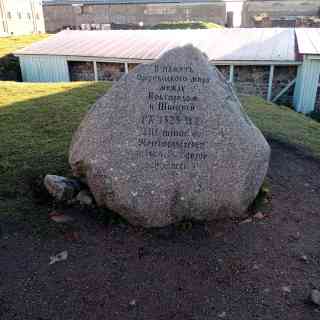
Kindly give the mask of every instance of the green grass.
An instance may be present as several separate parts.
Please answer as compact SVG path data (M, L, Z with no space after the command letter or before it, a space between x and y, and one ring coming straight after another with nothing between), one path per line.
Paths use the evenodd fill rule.
M265 134L277 140L303 148L314 156L320 158L320 123L308 117L298 113L288 108L289 107L280 106L267 102L261 98L255 97L244 97L242 100L246 110L253 121Z
M4 37L0 38L0 58L12 53L29 45L34 42L47 38L49 36L46 34L41 34L37 35L31 35L15 37L11 36L12 37Z
M181 21L177 22L169 22L161 23L152 27L152 29L205 29L222 28L222 26L211 22L197 21L199 22L190 22Z
M72 135L91 104L111 86L107 83L92 83L38 84L7 82L0 82L0 178L0 219L9 218L20 223L24 221L34 231L48 232L58 227L53 223L49 222L47 213L50 208L47 203L37 203L31 191L46 173L62 175L70 175L68 163L68 150ZM277 106L255 97L243 98L244 105L251 118L262 131L276 139L292 144L304 147L314 155L320 158L320 123L296 113L285 107Z
M48 207L35 204L31 190L37 186L37 180L47 173L69 175L68 160L68 150L73 131L76 129L89 106L101 95L105 92L110 85L106 83L33 84L10 82L0 82L0 178L0 216L7 215L20 221L25 220L36 228L40 221L47 220L47 214Z

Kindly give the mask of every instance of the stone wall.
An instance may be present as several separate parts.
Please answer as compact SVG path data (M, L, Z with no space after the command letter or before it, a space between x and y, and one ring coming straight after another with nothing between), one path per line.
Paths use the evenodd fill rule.
M115 81L119 80L122 75L124 74L125 70L124 64L122 63L116 63L98 62L97 64L98 78L99 81Z
M217 67L219 71L220 71L227 81L229 80L229 73L230 67L227 65L218 65L215 67Z
M139 65L138 63L128 63L128 70L130 71L135 68L135 67Z
M189 21L208 21L223 25L226 23L226 6L224 2L204 3L198 3L153 4L135 4L85 5L81 6L61 5L44 5L43 8L46 28L46 32L52 33L59 31L68 27L74 29L80 29L81 25L90 24L95 24L136 25L142 22L144 26L152 26L164 22Z
M70 79L72 81L94 81L94 70L93 63L91 62L87 62L69 61L68 64Z
M253 95L260 96L264 98L268 97L267 96L269 75L269 66L234 66L234 79L233 83L235 88L238 93L246 95Z
M255 95L267 99L270 70L270 66L234 66L234 79L233 84L237 93L241 95ZM297 70L297 66L275 66L272 93L272 97L275 97L282 90L293 80L296 78ZM293 87L281 97L277 103L288 105L292 105L293 93L294 89ZM229 78L229 66L218 66L218 68L223 74L228 81Z
M237 93L241 95L255 95L267 99L270 68L270 66L234 66L234 79L233 84ZM272 93L273 98L292 81L296 78L297 68L296 66L275 66ZM73 61L68 62L71 81L81 81L94 80L94 68L92 62L78 62ZM124 63L117 63L97 62L98 79L102 81L116 81L122 76L125 71ZM279 103L287 105L292 105L293 91L292 87L288 92L284 94L278 102ZM221 72L227 81L229 80L229 65L217 65L218 70ZM129 63L128 68L129 71L139 64Z
M316 99L315 110L313 111L320 113L320 77L319 75L318 86L318 87Z
M274 97L278 94L293 80L296 78L297 74L297 66L276 66L274 72L273 86L272 95ZM294 92L294 86L292 86L277 102L278 104L291 105L292 105Z
M242 27L297 27L320 26L319 18L320 8L320 4L319 0L276 0L272 1L251 0L244 2L242 14Z

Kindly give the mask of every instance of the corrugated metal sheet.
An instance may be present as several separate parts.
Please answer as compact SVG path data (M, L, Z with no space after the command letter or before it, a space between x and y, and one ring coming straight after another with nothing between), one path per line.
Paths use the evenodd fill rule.
M55 56L56 57L42 56L20 56L20 62L21 70L23 81L28 82L66 82L70 81L69 76L68 66L65 57L61 57Z
M292 62L296 61L294 29L262 28L242 28L229 29L191 30L122 30L100 31L63 31L48 39L35 43L28 47L17 52L16 55L38 55L67 56L122 59L127 61L134 60L153 60L158 58L166 51L174 47L192 44L207 54L210 61L257 61Z
M293 99L295 110L303 113L309 113L313 111L315 106L316 99L319 81L320 69L320 63L318 60L304 59L303 65L299 66L296 85L295 84L294 101Z
M320 53L320 29L318 28L298 28L300 29L296 29L296 33L299 51L300 54L308 54L319 55Z

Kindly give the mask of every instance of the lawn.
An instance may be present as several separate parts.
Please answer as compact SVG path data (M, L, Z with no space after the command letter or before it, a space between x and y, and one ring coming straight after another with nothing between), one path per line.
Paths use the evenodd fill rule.
M8 82L0 82L0 141L0 215L26 219L28 223L36 225L45 217L49 207L45 204L38 204L34 201L31 191L39 180L47 173L66 175L70 174L68 163L68 149L72 135L90 105L111 86L107 83L93 83L35 84ZM262 131L273 138L292 144L304 147L316 157L320 157L320 123L316 122L285 107L280 107L254 97L248 97L243 99L244 104L251 118Z
M43 206L38 206L33 200L32 189L37 185L37 179L47 173L59 174L63 175L68 174L67 154L72 133L76 128L91 103L95 101L110 85L106 83L94 83L42 84L33 84L10 82L0 82L0 133L1 137L0 144L0 215L10 215L19 219L23 218L31 223L38 224L47 208Z
M16 51L29 45L34 42L42 40L48 37L48 34L40 34L38 35L31 35L12 37L14 36L8 37L4 37L0 38L0 58L1 58Z
M320 158L320 123L308 117L298 113L284 106L280 106L267 102L261 98L251 96L249 97L242 98L243 103L250 117L256 125L258 127L262 130L264 134L282 142L301 147L312 154L316 157Z

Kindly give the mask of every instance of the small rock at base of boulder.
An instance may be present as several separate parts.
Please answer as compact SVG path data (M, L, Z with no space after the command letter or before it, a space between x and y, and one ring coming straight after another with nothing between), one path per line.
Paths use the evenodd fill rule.
M320 306L320 291L316 289L313 289L311 292L310 296L310 300L315 304L319 306Z
M257 212L254 216L254 218L259 220L264 219L265 216L264 215L262 212Z
M300 260L305 261L303 262L308 262L308 257L305 255L301 255L300 258Z
M78 192L80 191L81 187L80 183L75 179L71 179L60 176L54 175L49 175L49 174L45 176L44 180L44 184L47 190L53 197L59 201L65 201L70 200L75 197Z
M82 205L91 206L93 203L93 199L89 191L85 190L81 190L78 194L76 198L78 202Z
M282 291L286 293L291 293L291 287L289 286L282 286Z

